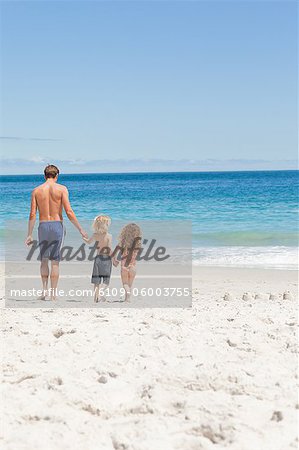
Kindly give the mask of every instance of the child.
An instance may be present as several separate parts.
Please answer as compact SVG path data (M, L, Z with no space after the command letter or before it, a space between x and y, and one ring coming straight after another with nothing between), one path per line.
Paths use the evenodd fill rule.
M110 282L111 271L112 265L111 256L112 236L108 232L111 221L110 217L105 215L100 215L95 217L92 227L94 232L90 239L85 239L85 242L90 243L95 241L97 245L97 255L94 260L92 276L91 281L94 285L94 301L97 302L100 300L106 301L103 291L107 288Z
M136 272L136 258L140 249L141 245L141 230L139 226L134 223L130 223L123 227L119 236L119 241L118 245L119 253L121 261L121 276L123 287L125 291L125 301L129 302L130 300L131 289L135 278ZM119 262L115 257L113 263L116 267Z

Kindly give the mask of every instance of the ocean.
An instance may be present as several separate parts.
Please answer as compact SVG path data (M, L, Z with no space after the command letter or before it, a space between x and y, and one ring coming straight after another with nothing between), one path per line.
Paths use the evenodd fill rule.
M91 220L99 213L109 214L113 219L133 221L144 220L192 220L193 264L228 266L269 267L295 269L297 262L298 234L298 171L252 171L248 172L227 172L100 174L77 174L61 175L58 181L68 187L73 208L79 220L87 219ZM39 175L10 176L2 175L0 179L2 198L2 206L0 219L2 237L6 219L27 219L30 205L30 193L35 186L43 182L43 177Z

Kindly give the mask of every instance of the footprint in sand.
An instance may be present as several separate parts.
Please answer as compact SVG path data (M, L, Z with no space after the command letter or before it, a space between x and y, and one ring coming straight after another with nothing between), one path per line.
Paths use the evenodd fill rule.
M102 384L106 384L108 382L108 378L104 375L101 375L98 379L97 381Z
M232 347L237 347L237 344L233 342L229 339L226 340L228 341L226 341L229 346Z
M58 339L59 338L66 333L61 329L58 329L53 331L53 336Z
M76 329L71 329L70 331L66 331L66 332L61 329L58 329L53 331L53 336L57 338L57 339L61 337L62 335L67 334L72 334L76 333Z
M281 411L274 411L271 418L271 421L275 421L278 422L283 420L283 415Z
M292 300L293 298L293 297L290 291L285 291L283 294L283 300Z

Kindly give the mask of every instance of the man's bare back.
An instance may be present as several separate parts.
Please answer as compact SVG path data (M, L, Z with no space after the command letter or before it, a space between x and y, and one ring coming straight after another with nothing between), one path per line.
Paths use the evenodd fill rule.
M68 206L68 195L66 187L57 183L47 181L33 190L32 197L32 211L33 215L37 208L39 212L39 221L63 221L62 210L64 206L65 210Z

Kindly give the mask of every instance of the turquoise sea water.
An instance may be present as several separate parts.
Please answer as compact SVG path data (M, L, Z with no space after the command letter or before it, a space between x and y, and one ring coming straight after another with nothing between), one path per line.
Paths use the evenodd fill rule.
M61 175L59 181L68 187L72 205L79 219L92 219L97 214L105 212L115 219L135 220L193 220L193 251L195 264L245 265L292 267L296 264L296 249L298 242L298 171L260 171L256 172L179 173L98 174ZM33 188L43 181L43 177L35 175L21 176L0 176L0 183L2 198L1 222L3 230L5 219L27 219L30 201L30 194Z

